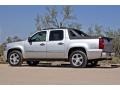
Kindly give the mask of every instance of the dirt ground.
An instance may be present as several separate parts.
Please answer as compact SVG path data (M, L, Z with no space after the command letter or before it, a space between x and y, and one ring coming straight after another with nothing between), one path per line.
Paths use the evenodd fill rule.
M7 64L0 64L0 84L2 85L11 84L9 85L15 84L19 85L18 84L22 85L27 84L32 85L30 84L44 85L42 84L49 85L47 84L54 85L69 85L73 84L76 85L90 84L98 84L103 85L110 84L120 84L120 67L119 65L111 66L98 66L94 68L73 68L68 65L70 64L63 65L57 66L59 65L52 65L52 66L47 64L41 65L39 65L35 67L31 67L27 65L24 65L20 67L12 67Z

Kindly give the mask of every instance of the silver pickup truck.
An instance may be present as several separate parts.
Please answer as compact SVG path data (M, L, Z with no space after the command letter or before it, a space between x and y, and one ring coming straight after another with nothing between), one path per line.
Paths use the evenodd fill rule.
M40 31L37 32L30 36L27 40L23 41L10 43L6 45L4 53L5 59L11 66L16 66L20 65L25 61L30 65L35 65L39 64L39 61L42 60L46 60L53 61L58 60L56 61L62 60L70 62L71 66L76 67L86 67L88 64L92 66L96 65L99 60L103 60L107 58L111 58L112 54L112 40L111 38L103 37L95 37L89 36L83 32L82 31L70 28L62 28L60 29L48 29Z

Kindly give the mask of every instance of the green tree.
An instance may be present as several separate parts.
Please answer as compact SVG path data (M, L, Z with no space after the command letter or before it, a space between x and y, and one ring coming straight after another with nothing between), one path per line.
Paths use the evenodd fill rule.
M12 39L12 43L13 42L21 41L22 39L21 40L18 36L14 36Z
M35 18L36 24L35 23L36 27L36 30L40 30L44 28L55 28L66 27L70 27L74 28L81 29L81 24L77 23L76 20L77 20L75 16L74 14L73 16L73 11L72 6L62 6L62 7L61 11L58 11L56 6L49 6L51 7L46 7L46 13L45 13L42 15L37 15L36 20Z
M23 40L18 37L19 36L14 36L12 37L8 36L5 42L6 43L8 43L15 42Z
M119 56L120 58L120 29L119 29L115 31L113 37L114 35L113 40L113 49L115 52L116 56Z
M97 25L89 27L87 31L88 35L95 36L104 36L104 28L100 25L95 24Z
M98 36L103 36L103 27L100 25L95 25L94 29L95 31L95 35Z
M108 29L104 31L105 36L113 38L114 36L115 38L115 30L114 30L109 27Z
M0 57L1 57L3 53L2 52L2 45L0 45Z
M11 43L12 42L12 38L11 37L7 37L6 42L7 43Z
M87 33L88 35L93 36L95 34L93 28L91 27L89 27Z
M38 13L35 19L36 23L35 24L37 32L38 31L40 31L42 27L41 28L41 23L39 14Z

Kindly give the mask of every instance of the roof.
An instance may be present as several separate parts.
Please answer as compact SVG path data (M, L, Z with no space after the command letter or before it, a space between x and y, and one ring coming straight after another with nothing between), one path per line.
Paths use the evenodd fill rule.
M69 29L65 27L60 27L62 28L46 28L41 30L43 30L54 29Z
M50 28L40 29L43 30L49 30L52 29L50 30L55 29L68 29L79 30L74 28L72 28L63 27L59 28ZM79 31L81 31L80 29Z

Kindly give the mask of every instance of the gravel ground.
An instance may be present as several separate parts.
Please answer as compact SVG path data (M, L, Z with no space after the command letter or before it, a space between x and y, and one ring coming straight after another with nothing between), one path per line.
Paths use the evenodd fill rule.
M49 85L47 84L58 85L60 84L65 85L72 84L77 85L90 84L100 84L104 85L109 84L120 84L120 69L119 65L109 66L111 65L105 66L98 66L94 68L71 68L69 65L69 64L58 66L56 65L42 64L35 67L31 67L27 65L24 65L20 67L12 67L7 64L0 64L0 84L2 85L7 84L11 85L13 84L22 85L27 84L32 85L30 84L44 85L42 84Z

